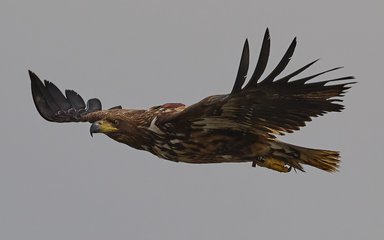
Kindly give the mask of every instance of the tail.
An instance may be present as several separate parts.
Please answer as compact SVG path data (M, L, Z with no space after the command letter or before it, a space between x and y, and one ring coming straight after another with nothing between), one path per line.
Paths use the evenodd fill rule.
M340 157L339 152L327 150L313 149L297 146L277 141L271 143L272 154L271 158L281 161L286 165L302 171L304 170L301 164L309 165L328 172L334 172L338 171L339 166L340 162Z

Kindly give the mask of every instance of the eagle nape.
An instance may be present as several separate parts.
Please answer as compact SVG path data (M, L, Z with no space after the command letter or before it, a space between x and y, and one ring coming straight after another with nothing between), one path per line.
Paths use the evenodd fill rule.
M120 105L109 109L103 109L99 99L93 98L85 102L81 96L72 90L60 91L58 87L47 80L41 81L37 75L29 71L33 101L39 114L49 122L91 122L90 134L102 133L114 140L139 150L147 151L161 158L176 162L201 164L206 163L238 163L247 162L254 166L264 167L280 172L290 172L291 169L304 171L304 164L329 172L337 172L340 164L340 155L337 151L308 148L282 142L275 137L298 130L315 117L321 116L329 112L339 112L344 109L341 98L355 82L351 82L352 76L333 78L316 82L310 80L340 69L335 68L301 78L296 77L319 60L313 61L285 76L279 77L291 60L297 44L296 38L292 41L284 55L273 70L262 79L270 56L270 36L268 28L265 33L255 69L246 82L249 66L249 42L245 41L234 85L230 93L210 96L190 106L179 103L167 103L144 109L123 109Z

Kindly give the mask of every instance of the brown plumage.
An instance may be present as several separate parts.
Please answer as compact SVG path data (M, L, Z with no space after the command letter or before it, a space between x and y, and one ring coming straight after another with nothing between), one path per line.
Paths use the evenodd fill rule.
M293 168L303 171L302 163L330 172L336 171L339 165L339 153L334 151L311 149L276 141L275 135L280 135L297 130L312 118L331 112L340 112L343 108L340 98L353 82L338 83L339 81L354 79L350 76L315 82L307 82L316 77L339 68L336 68L296 80L291 80L316 62L314 61L286 76L276 80L277 76L283 71L289 62L296 46L296 39L294 39L283 57L274 70L261 81L259 81L267 65L270 48L270 39L268 28L265 33L258 61L254 72L244 87L249 63L249 52L248 41L245 42L235 83L230 94L210 96L188 107L178 103L170 103L154 107L147 110L137 110L123 109L119 106L103 111L99 99L90 99L86 104L78 94L71 90L66 90L64 95L53 83L46 81L42 82L33 72L29 72L34 102L40 115L48 121L57 122L92 122L90 133L103 133L115 140L141 150L145 150L165 159L190 163L251 162L253 167L257 165L282 172L288 172ZM332 81L338 84L329 85Z

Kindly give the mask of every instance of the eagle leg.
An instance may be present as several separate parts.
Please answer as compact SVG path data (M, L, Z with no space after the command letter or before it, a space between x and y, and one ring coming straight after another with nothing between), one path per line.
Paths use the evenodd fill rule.
M266 157L268 158L262 158L262 161L259 160L259 158L256 160L252 162L252 166L256 165L257 164L259 166L268 168L279 172L283 172L286 173L291 171L292 170L292 166L287 167L285 162L281 160L274 158Z
M264 158L262 156L258 156L256 160L252 161L252 167L256 167L258 164L259 163L263 164L264 162Z

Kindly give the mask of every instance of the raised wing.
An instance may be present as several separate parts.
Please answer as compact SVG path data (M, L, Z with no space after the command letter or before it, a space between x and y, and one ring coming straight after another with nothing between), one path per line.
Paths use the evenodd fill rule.
M314 117L322 115L328 112L337 112L342 110L343 106L339 102L343 101L336 97L341 97L353 82L349 82L330 85L328 83L352 79L352 76L338 78L317 82L307 83L312 79L326 73L340 68L335 68L303 78L291 80L316 62L317 60L310 63L282 78L275 80L288 64L296 47L296 37L292 42L282 59L271 73L264 80L259 81L267 65L270 49L270 38L268 28L265 33L258 61L254 72L246 85L244 86L248 68L249 58L248 41L245 42L237 77L231 93L226 95L211 96L187 108L182 112L166 115L161 118L159 125L165 125L169 123L181 127L187 125L193 129L229 129L246 133L252 133L262 135L269 138L275 137L271 134L282 134L296 130L303 126Z
M55 122L92 122L97 120L97 114L93 114L101 110L102 106L100 100L96 98L90 99L85 103L81 96L72 90L66 90L65 95L52 83L44 79L44 83L39 79L35 73L29 71L29 75L31 80L31 87L33 99L36 107L41 116L48 121Z

